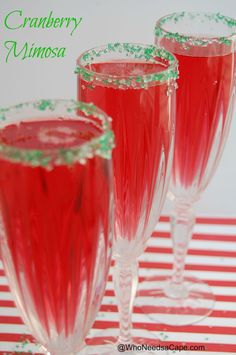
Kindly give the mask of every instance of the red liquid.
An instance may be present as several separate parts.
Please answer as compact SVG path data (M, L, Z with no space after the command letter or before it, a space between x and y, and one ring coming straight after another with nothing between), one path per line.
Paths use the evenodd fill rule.
M198 189L204 189L214 169L214 166L218 160L226 130L227 116L233 84L234 58L233 54L229 54L218 56L196 56L175 54L179 62L179 67L180 77L178 81L177 100L176 129L175 151L173 169L173 184L184 188L188 188L194 186ZM195 49L195 54L204 54L204 48ZM168 51L168 44L166 48Z
M0 157L0 205L3 223L4 235L1 239L2 254L7 272L18 298L18 305L25 310L25 318L34 334L45 344L45 335L41 337L41 332L45 330L46 336L55 338L55 333L66 337L75 332L76 327L80 337L88 331L95 316L94 312L102 297L109 265L110 247L109 232L110 186L109 182L108 161L99 157L89 158L84 166L76 162L72 166L64 165L53 166L51 170L40 167L33 167L7 161ZM57 148L79 145L91 138L101 134L98 128L90 124L80 121L49 119L45 121L25 122L18 125L8 125L0 131L0 142L22 148ZM99 264L99 276L97 273Z
M151 231L146 231L149 224L152 216L152 229L157 222L158 215L156 211L161 203L164 183L166 175L172 135L171 109L170 100L167 94L167 84L155 84L146 88L127 88L109 87L95 81L93 85L79 78L78 87L78 96L81 101L92 102L112 117L112 127L115 134L116 147L113 151L113 164L115 180L115 205L116 237L124 238L129 241L136 240L136 248L143 238L148 238ZM89 68L94 72L116 75L139 75L157 72L164 69L162 64L151 64L139 62L114 61L104 63L92 64ZM130 248L122 252L130 253ZM162 168L161 179L158 174Z

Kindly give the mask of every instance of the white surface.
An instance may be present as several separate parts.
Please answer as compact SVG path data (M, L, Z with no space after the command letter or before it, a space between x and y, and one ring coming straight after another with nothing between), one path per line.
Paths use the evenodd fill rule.
M226 15L236 18L236 0L230 0L105 0L42 0L38 1L20 0L0 0L0 107L39 98L76 98L76 78L73 73L77 56L86 49L109 42L119 41L149 43L153 43L153 31L156 20L160 17L170 12L186 10L221 12ZM199 215L219 215L236 216L236 188L234 182L236 178L236 166L235 162L236 148L236 114L235 114L228 142L221 163L215 176L198 205L196 210ZM83 21L79 29L71 37L67 29L49 29L45 30L33 29L21 29L14 31L5 29L3 21L7 13L17 9L22 9L25 17L45 17L52 9L56 17L83 17ZM63 59L27 59L23 61L18 58L9 60L9 63L5 63L6 51L3 44L7 40L17 40L22 47L26 40L30 44L34 43L38 46L67 47L67 56ZM169 213L171 209L169 201L165 204L164 213Z

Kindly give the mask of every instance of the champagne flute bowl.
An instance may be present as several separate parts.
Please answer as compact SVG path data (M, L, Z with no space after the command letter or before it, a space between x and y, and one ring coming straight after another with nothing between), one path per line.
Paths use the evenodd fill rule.
M211 289L207 283L193 276L184 275L185 261L195 222L195 217L193 209L195 202L199 200L212 178L218 166L229 132L235 98L235 60L236 20L217 13L180 12L168 15L158 20L155 27L156 44L174 53L179 62L179 73L178 88L176 98L176 132L170 196L173 202L174 211L171 217L171 230L174 258L173 272L171 277L155 277L144 282L143 289L149 290L150 300L153 306L150 316L154 319L170 325L183 325L195 323L209 315L214 307L214 296Z
M104 293L111 256L112 204L112 186L111 153L113 146L113 135L107 115L94 106L79 102L66 100L40 100L0 110L0 242L2 259L11 290L24 321L33 335L47 353L53 355L64 355L80 353L86 336L94 321Z
M173 152L174 123L175 107L175 81L178 75L177 62L174 56L163 49L158 49L154 46L130 43L111 43L86 51L78 58L76 73L78 73L78 99L87 102L93 102L112 117L112 126L116 139L116 147L113 153L115 217L114 226L114 242L113 253L115 260L113 280L120 320L120 332L118 336L113 330L106 330L100 336L102 340L106 339L114 344L136 344L145 343L155 337L143 329L134 329L131 335L133 306L138 284L138 265L137 258L142 254L154 228L158 220L166 194L169 181ZM112 354L118 352L114 345L106 353ZM140 354L146 354L145 350Z

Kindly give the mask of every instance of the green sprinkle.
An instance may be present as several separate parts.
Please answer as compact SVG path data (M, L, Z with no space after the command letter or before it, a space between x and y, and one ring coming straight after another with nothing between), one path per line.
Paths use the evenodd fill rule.
M160 19L157 23L155 29L155 34L157 38L167 38L177 42L181 44L185 45L185 49L191 48L191 46L206 46L213 43L221 43L229 46L233 44L234 40L233 36L236 34L236 20L223 15L219 13L214 13L210 14L206 13L201 13L182 12L178 13L174 13L166 16ZM191 20L198 18L203 22L207 20L214 23L221 23L228 27L230 33L228 37L223 37L213 38L205 37L187 36L177 32L173 33L165 29L165 24L172 22L176 24L182 21L182 20L187 17Z
M42 100L37 103L35 105L36 108L41 111L45 111L47 109L54 110L54 106L52 101L50 100Z
M155 85L159 83L168 82L171 80L175 80L178 76L177 62L173 55L165 50L152 45L144 45L125 43L109 43L105 46L90 50L80 56L78 67L77 65L75 72L77 74L86 82L91 82L95 85L100 85L123 89L133 88L131 89L145 88L151 85ZM163 70L156 73L151 74L119 76L94 72L89 69L90 64L96 63L96 59L107 54L108 53L121 53L126 57L152 63L157 63L160 61L165 62L166 66Z
M94 105L72 100L41 100L30 103L19 104L13 107L5 109L0 109L0 118L2 114L6 120L14 118L15 113L19 117L20 110L23 110L22 115L24 119L25 111L29 110L30 114L36 117L38 111L38 117L42 116L39 112L48 110L55 111L56 116L61 115L65 117L69 115L69 119L78 119L80 116L80 112L85 122L95 122L101 129L101 135L90 140L79 146L71 147L64 149L58 149L54 148L50 149L26 149L15 147L0 142L0 156L11 161L35 167L41 166L47 169L51 169L55 165L65 164L70 165L74 163L78 163L85 164L87 160L95 156L99 156L105 159L110 159L113 147L114 147L114 137L113 133L110 129L110 118L108 117Z

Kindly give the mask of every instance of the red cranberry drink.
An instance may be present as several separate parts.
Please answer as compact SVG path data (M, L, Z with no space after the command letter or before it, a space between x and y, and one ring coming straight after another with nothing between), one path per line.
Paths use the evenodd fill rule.
M59 348L64 349L64 353L70 353L78 349L92 324L103 294L108 270L111 247L110 233L111 203L111 173L108 159L112 144L111 133L100 120L102 113L98 111L98 118L91 118L97 111L92 106L61 101L44 101L23 106L21 118L16 117L17 107L3 113L6 117L0 128L0 200L2 231L1 245L4 265L14 294L25 321L38 341L51 351L59 354ZM28 113L28 106L33 112L31 118L24 117L24 111ZM8 123L14 116L18 119Z

